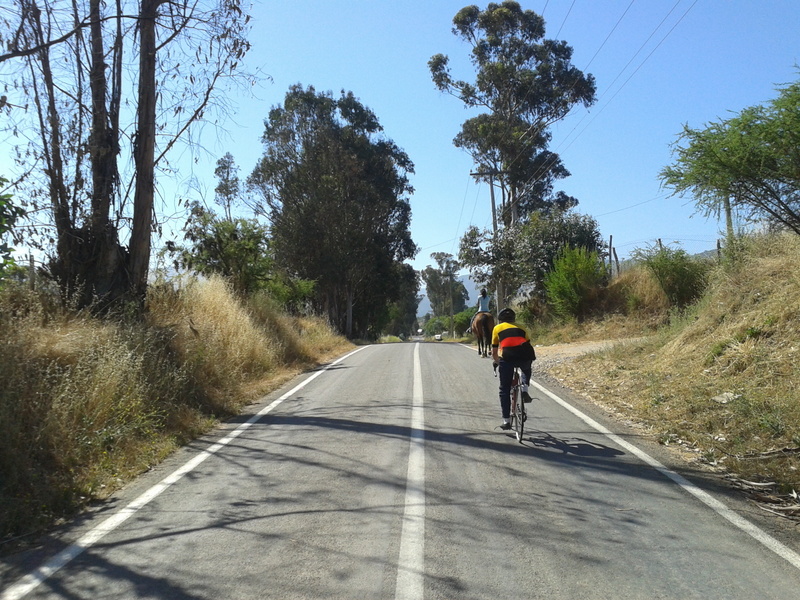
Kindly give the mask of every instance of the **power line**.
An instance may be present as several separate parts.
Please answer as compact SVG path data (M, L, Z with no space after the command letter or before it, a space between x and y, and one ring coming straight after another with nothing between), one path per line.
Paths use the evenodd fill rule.
M575 4L575 0L573 0L560 26L558 31L554 37L555 37L556 40L559 36L572 10Z
M473 221L476 208L477 208L478 200L480 196L480 185L481 183L479 179L478 184L478 188L476 192L475 200L469 222L471 226Z
M612 214L623 211L643 205L657 200L666 198L669 195L663 195L652 198L649 200L644 201L625 207L593 216L600 217Z
M642 50L662 26L664 23L674 11L682 0L677 0L677 1L645 40L631 58L612 81L606 89L606 90L610 90L616 82L622 75L628 67L635 59L640 54ZM589 115L588 110L581 119L559 145L556 149L557 152L564 144ZM530 184L531 182L535 183L543 173L544 168L549 169L554 164L555 158L551 163L540 168L532 177L526 185ZM595 115L589 123L587 123L587 127L600 113L604 109L600 109ZM577 139L585 131L586 127L579 132L579 134L574 138ZM604 97L607 91L602 93L599 99L600 101ZM565 149L569 148L574 141L573 139ZM625 13L631 7L629 6ZM672 32L670 31L667 35ZM650 57L648 56L645 60ZM612 99L617 96L615 95ZM607 103L603 108L608 104Z
M467 195L469 188L469 178L467 184L462 202L462 204L457 223L455 236L453 239L457 239L461 220L466 202ZM451 247L451 254L453 253Z
M635 2L637 0L632 0L628 6L623 13L619 18L614 26L590 60L586 65L583 70L587 70L591 64L598 55L602 49L608 41L623 19Z
M617 96L684 19L696 4L698 0L695 0L677 21L636 68L608 101L591 119L569 143L564 149L568 149L586 130L597 117ZM558 158L556 152L561 150L566 142L591 113L587 112L552 153L553 157L551 161L546 161L528 180L524 185L521 194L525 193L529 187L536 183L555 163ZM611 89L659 30L680 4L682 0L676 2L620 71L606 90L600 97L601 100ZM620 24L636 0L631 0L584 69L588 68L598 55ZM654 201L665 196L661 196L596 216L603 216L626 210ZM555 38L559 36L575 4L575 0L573 0L560 26ZM521 157L522 151L509 163L512 164ZM548 5L549 0L545 4L542 14ZM577 80L573 85L577 84Z
M584 66L584 71L588 69L591 64L598 55L610 38L632 6L636 0L631 0L630 3L622 14L617 20L617 21L605 38L604 40L598 48L595 53L585 67ZM551 168L555 162L555 157L552 161L539 167L539 168L530 179L526 182L526 186L530 184L534 179L538 180L539 176ZM508 165L513 165L522 155L522 150L517 155ZM584 116L579 123L575 126L566 139L571 135L574 130L578 127L585 117ZM532 130L534 126L532 125L523 135L523 137L528 134ZM577 82L577 78L573 83L569 91L571 91L576 86L578 81ZM661 27L662 21L650 35L651 38L657 29ZM570 108L564 116L564 118L569 115L569 114L574 109ZM529 93L531 88L530 87L526 95L526 100ZM633 56L635 57L641 49ZM566 22L566 18L565 16L564 22ZM627 64L623 71L627 68ZM678 4L679 2L682 0L678 0ZM572 7L570 7L571 12ZM559 29L560 34L561 29ZM506 136L507 134L509 132L506 132ZM570 14L568 13L567 17ZM670 14L668 13L667 17ZM558 34L555 36L558 37ZM674 6L672 10L674 10ZM630 64L630 60L629 62L628 64ZM563 22L562 25L563 28ZM573 4L574 6L574 1Z
M696 4L698 0L695 0L684 13L632 73L602 108L595 113L591 119L586 125L569 143L564 149L568 149L583 133L589 126L616 97L633 77L642 67L684 19ZM672 8L657 26L612 82L608 89L617 81L635 58L672 13L682 0L678 0ZM555 163L555 158L547 165L543 165L524 185L529 186L536 182L544 174L545 170ZM590 113L587 112L584 116L558 146L555 151L559 151L572 134L581 124Z

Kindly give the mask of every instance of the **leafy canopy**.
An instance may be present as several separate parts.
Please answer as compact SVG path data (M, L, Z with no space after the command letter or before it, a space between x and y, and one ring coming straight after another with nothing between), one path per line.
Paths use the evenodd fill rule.
M207 276L214 274L221 275L230 281L234 291L241 295L251 294L265 287L273 272L274 267L268 242L267 229L254 220L221 218L198 203L193 203L185 229L185 240L190 244L187 248L168 242L166 247L176 258L176 265Z
M11 232L18 218L22 217L25 214L22 208L14 205L12 202L12 195L7 193L0 193L0 278L7 268L15 264L12 255L14 249L5 241L6 236ZM9 182L4 178L0 176L0 188L4 188Z
M800 234L800 81L780 90L779 97L765 105L746 108L734 117L709 124L703 129L695 129L685 126L673 148L676 161L661 171L662 182L677 195L688 193L694 197L697 210L708 216L719 216L726 199L739 210L741 217L752 220L762 220L782 226Z
M566 42L545 39L545 20L532 10L522 10L518 2L507 0L501 3L491 3L482 12L475 4L461 9L453 19L453 33L472 47L470 58L477 74L473 83L454 78L449 69L449 58L441 54L434 55L428 63L434 84L441 90L457 97L469 108L486 108L486 112L465 121L453 144L470 152L485 181L489 180L488 172L499 174L501 183L513 196L511 203L512 212L518 208L522 214L545 207L550 203L554 179L569 175L557 155L546 150L550 139L549 126L566 116L574 105L590 106L596 99L594 77L584 74L571 64L572 49Z
M558 255L565 248L581 248L603 255L604 246L597 221L592 217L572 211L549 213L538 212L530 216L526 223L503 228L495 237L492 232L472 227L462 237L458 259L470 270L473 280L488 287L495 287L502 275L509 296L513 296L524 286L529 286L529 292L541 299L545 297L545 277L553 268Z
M316 306L346 335L377 336L379 324L387 319L388 304L401 296L403 287L397 279L397 264L417 254L409 231L411 210L406 195L414 192L407 179L414 165L404 151L380 134L382 129L376 116L349 91L336 98L330 93L318 93L314 88L295 85L287 92L283 105L274 107L270 112L262 139L266 150L248 179L256 211L269 219L276 261L292 275L317 282Z

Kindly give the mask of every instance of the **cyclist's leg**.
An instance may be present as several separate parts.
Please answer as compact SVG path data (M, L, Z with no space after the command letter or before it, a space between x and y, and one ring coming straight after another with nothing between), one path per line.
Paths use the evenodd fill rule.
M499 397L501 406L502 416L504 420L510 419L510 392L513 375L513 364L500 360L498 364L499 390Z
M522 396L525 403L531 402L531 398L529 394L528 387L531 380L532 374L532 361L526 361L519 365L521 370L523 374L524 380L521 384Z

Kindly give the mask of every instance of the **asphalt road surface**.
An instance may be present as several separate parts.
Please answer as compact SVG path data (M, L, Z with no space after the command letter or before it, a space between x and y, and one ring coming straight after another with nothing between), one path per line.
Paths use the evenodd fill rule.
M538 385L523 444L499 429L500 414L491 362L462 345L439 343L410 343L362 347L324 369L302 376L211 436L186 448L124 490L118 496L28 552L1 560L0 598L139 599L385 598L474 599L521 598L571 599L740 598L800 598L800 559L791 541L752 523L747 507L715 491L709 493L665 465L646 441L570 400L563 392Z

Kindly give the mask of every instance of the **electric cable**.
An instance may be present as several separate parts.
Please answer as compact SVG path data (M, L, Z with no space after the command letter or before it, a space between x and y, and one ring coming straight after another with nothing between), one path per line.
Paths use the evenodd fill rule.
M583 133L589 126L616 97L633 77L642 67L682 21L699 1L695 0L672 27L637 67L603 107L594 114L592 118L586 125L569 143L564 149L568 149ZM623 68L620 73L614 80L611 85L616 82L647 43L660 28L669 16L682 0L678 0L672 8L634 55L634 56ZM555 163L555 158L549 165L542 166L528 181L523 188L523 194L526 187L531 185L540 179L541 175ZM560 150L572 134L589 114L588 111L581 120L555 150ZM554 156L559 157L554 150ZM607 91L600 98L604 97Z

